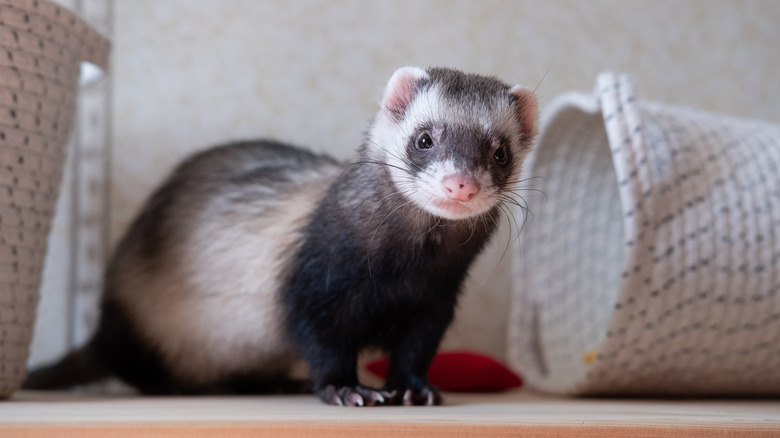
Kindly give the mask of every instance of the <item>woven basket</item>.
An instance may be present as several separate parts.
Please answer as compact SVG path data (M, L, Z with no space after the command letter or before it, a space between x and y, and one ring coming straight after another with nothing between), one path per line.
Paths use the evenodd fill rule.
M88 61L106 69L110 43L72 13L52 3L42 0L0 0L0 397L6 397L19 387L26 376L26 364L34 321L38 291L46 249L47 237L60 183L66 144L73 125L81 60Z
M544 178L537 184L547 195L546 199L529 199L534 218L523 233L510 320L508 354L510 363L523 374L528 385L539 390L565 394L766 394L780 394L780 126L754 121L741 120L638 101L629 78L608 73L600 75L595 94L568 94L553 102L544 123L537 149L530 158L527 175Z

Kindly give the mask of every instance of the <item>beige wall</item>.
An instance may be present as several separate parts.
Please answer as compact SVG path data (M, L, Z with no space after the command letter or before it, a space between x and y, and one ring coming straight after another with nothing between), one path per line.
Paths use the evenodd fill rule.
M402 65L447 66L492 75L537 89L542 108L564 90L592 88L596 73L606 69L631 73L643 98L780 122L780 54L780 1L450 1L385 1L117 0L114 4L113 101L111 126L110 237L115 242L149 192L181 157L216 142L247 137L273 137L347 158L360 143L363 130L375 109L382 86L394 69ZM480 264L468 284L459 319L448 339L448 346L473 348L503 357L509 278L507 256L499 263L508 240L502 236Z

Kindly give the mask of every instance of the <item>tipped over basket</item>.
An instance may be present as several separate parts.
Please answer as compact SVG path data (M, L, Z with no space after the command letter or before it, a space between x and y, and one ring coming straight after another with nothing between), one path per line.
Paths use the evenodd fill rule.
M567 94L558 99L547 114L538 146L528 166L528 176L541 177L539 185L548 197L529 204L535 217L524 232L518 260L509 335L509 360L523 375L529 386L544 391L567 394L702 395L780 395L780 126L758 121L744 120L640 101L628 76L600 74L594 94Z

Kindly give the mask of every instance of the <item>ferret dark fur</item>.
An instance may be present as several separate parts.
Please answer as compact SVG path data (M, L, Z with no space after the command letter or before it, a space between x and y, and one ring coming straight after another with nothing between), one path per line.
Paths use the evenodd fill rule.
M472 263L496 229L502 203L508 200L537 128L537 106L533 94L525 88L509 86L495 79L452 70L405 67L395 72L386 86L381 105L355 161L343 166L331 158L275 142L247 142L218 147L191 157L155 192L120 243L107 269L100 324L91 342L54 365L31 373L25 388L66 387L114 374L146 394L247 393L294 389L287 373L299 357L307 362L315 391L325 403L355 406L391 404L439 405L441 393L427 382L427 371L444 332L451 322L462 283ZM357 355L367 347L378 347L390 353L390 368L385 388L377 389L359 384L356 371Z

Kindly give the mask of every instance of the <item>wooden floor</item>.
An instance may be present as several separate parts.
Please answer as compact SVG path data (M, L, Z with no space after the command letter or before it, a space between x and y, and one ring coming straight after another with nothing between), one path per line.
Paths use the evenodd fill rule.
M487 395L471 394L447 394L446 405L438 407L401 407L343 408L324 405L311 396L215 397L179 397L95 396L58 392L21 391L0 405L0 438L28 437L123 437L152 435L166 437L347 437L351 436L380 437L561 437L581 436L586 437L628 436L639 437L780 437L780 400L694 400L572 399L537 395L523 391Z

